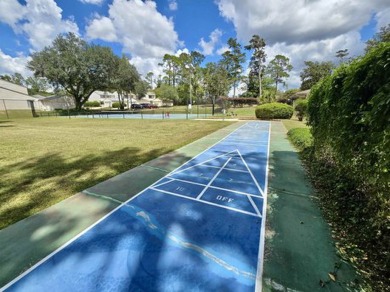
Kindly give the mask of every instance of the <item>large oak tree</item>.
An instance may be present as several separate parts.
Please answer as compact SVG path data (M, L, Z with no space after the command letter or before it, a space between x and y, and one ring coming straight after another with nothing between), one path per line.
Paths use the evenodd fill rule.
M53 42L51 46L45 47L42 51L33 53L32 58L27 67L34 72L35 76L46 77L49 82L57 88L62 88L75 99L76 109L80 110L84 104L95 90L108 90L117 69L117 58L110 48L96 45L90 45L71 32L65 35L59 35Z

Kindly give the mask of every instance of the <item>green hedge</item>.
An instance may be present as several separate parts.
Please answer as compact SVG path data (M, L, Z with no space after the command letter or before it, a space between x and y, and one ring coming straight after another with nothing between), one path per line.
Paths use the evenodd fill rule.
M290 106L285 104L279 103L267 103L269 104L264 104L256 107L255 113L257 118L260 119L266 120L277 119L289 119L292 117L293 113L293 107Z
M308 122L311 127L314 139L313 146L314 151L313 157L321 169L331 169L334 174L333 188L327 194L328 206L332 212L332 216L343 226L347 236L351 238L367 259L358 258L355 264L366 271L372 281L376 286L374 290L381 291L382 287L390 287L390 254L389 250L390 234L390 218L389 214L390 204L390 43L387 42L368 52L364 57L357 59L348 65L341 66L334 73L312 88L308 106Z
M298 117L299 121L302 121L305 116L306 118L307 113L308 101L307 99L299 99L295 102L295 106L294 108L296 112L296 116Z
M289 130L287 134L289 138L289 139L297 149L302 150L303 150L311 146L313 142L313 138L310 132L310 128L294 128L290 130Z
M86 103L85 101L84 107L100 107L100 102L98 101L87 101Z
M120 103L118 102L113 102L112 104L112 108L120 108Z

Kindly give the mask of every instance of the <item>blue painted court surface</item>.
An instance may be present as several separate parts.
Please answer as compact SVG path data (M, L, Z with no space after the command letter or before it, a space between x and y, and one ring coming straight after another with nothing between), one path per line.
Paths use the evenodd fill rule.
M269 122L248 122L216 144L166 176L110 213L96 224L3 288L10 291L261 291L261 282L264 235L269 135Z

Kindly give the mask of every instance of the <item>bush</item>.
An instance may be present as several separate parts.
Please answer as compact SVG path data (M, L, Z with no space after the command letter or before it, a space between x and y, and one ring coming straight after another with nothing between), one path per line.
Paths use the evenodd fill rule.
M289 139L296 148L301 151L306 149L312 146L313 140L313 138L310 132L310 128L294 128L290 130L289 130L287 134L289 138Z
M374 286L374 291L381 291L390 285L390 255L389 251L390 233L390 222L388 214L390 206L390 101L389 97L390 87L390 43L383 43L375 49L369 51L364 57L357 59L348 65L341 66L333 74L313 87L309 98L308 111L308 123L312 128L314 153L312 157L313 165L319 165L313 169L323 178L324 169L331 169L331 174L335 174L332 181L333 189L324 192L324 203L330 216L343 232L340 237L347 237L354 246L361 251L361 256L357 257L349 255L349 258L355 257L354 263L367 274Z
M293 107L285 104L277 103L267 103L269 104L264 104L256 107L255 113L257 118L260 119L266 119L264 120L273 119L289 119L292 117L293 113Z
M120 103L118 102L113 102L112 104L112 108L120 108Z
M88 101L84 103L84 107L100 107L100 102L98 101Z
M295 108L296 114L299 120L300 121L304 120L303 119L307 114L308 100L304 99L300 99L295 102Z

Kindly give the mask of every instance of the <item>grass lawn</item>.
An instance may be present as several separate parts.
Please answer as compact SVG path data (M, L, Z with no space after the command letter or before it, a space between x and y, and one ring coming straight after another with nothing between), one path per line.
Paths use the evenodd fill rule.
M72 119L51 117L46 118L7 120L0 120L0 202L0 229L42 210L74 194L109 178L198 139L231 123L226 122L179 120L166 121L142 120Z
M307 128L306 121L299 121L297 118L293 117L292 119L288 120L282 120L282 122L288 131L293 128Z

